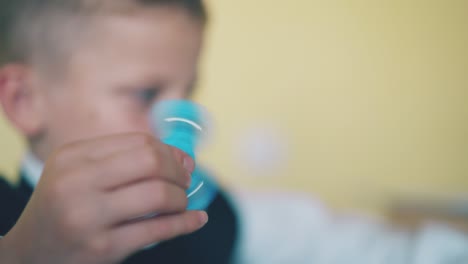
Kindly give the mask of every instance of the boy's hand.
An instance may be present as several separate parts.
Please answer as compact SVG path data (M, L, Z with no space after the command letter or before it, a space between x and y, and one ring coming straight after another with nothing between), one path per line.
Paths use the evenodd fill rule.
M38 263L56 264L77 263L116 263L147 245L193 232L202 227L208 219L205 212L186 211L187 201L185 190L190 186L190 174L194 168L193 162L187 155L156 140L149 136L141 134L126 134L70 144L54 153L47 162L42 178L28 205L17 224L1 242L0 254L7 254L14 263ZM141 217L156 212L160 215L155 218L143 220Z

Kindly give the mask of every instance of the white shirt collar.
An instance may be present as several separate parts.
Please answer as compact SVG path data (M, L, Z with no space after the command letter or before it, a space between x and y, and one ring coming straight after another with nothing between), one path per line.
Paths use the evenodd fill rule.
M43 162L40 161L32 152L28 151L23 158L21 165L21 167L23 171L23 177L26 182L34 189L37 185L41 177L44 166Z

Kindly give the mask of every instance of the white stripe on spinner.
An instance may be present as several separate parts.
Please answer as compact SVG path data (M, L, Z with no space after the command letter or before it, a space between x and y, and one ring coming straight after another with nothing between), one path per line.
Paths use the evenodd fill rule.
M181 122L189 124L196 128L197 130L202 131L203 131L203 128L201 126L194 122L190 120L183 118L173 117L169 117L171 118L165 118L164 121L169 122Z
M197 188L187 195L187 198L189 198L199 191L203 186L204 184L203 180L197 187Z

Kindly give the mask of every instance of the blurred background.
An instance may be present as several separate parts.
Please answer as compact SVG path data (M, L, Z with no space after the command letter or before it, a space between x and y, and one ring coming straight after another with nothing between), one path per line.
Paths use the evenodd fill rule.
M310 193L336 209L356 210L379 214L384 213L397 201L412 202L444 201L445 208L468 201L468 18L468 1L372 1L254 0L209 0L211 19L202 66L202 79L195 99L208 107L215 119L214 137L201 154L201 160L215 171L222 183L232 187L254 190L274 190ZM14 180L24 145L2 116L0 120L0 170Z

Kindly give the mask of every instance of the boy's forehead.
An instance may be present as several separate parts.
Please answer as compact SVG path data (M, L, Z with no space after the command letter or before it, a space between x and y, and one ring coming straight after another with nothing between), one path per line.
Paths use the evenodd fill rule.
M80 48L84 50L87 49L91 52L99 52L103 55L116 56L120 57L130 54L134 55L138 54L145 57L157 56L161 59L168 57L189 58L198 54L201 44L203 36L203 30L201 26L193 20L188 17L183 15L175 10L161 10L156 12L129 16L107 16L96 19L93 28L86 38Z
M167 78L176 78L193 79L195 74L203 36L203 26L179 10L159 9L150 13L146 13L122 16L118 15L103 16L95 20L93 28L80 45L76 45L70 64L74 70L84 74L87 70L94 69L100 73L122 77L138 74L141 79L146 79L162 77Z
M202 44L203 32L203 24L189 15L182 9L162 6L129 14L101 14L86 22L89 27L85 31L78 35L65 34L73 39L63 41L72 45L69 49L70 55L67 64L73 66L78 66L76 70L81 71L82 67L96 66L100 65L102 70L107 67L130 67L151 68L161 74L174 74L175 70L184 71L191 70L196 65Z

